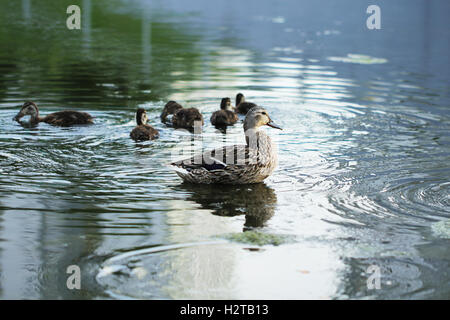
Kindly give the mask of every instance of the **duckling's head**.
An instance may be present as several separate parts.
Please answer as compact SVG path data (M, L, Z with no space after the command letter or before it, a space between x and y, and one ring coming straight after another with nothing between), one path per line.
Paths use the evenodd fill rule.
M282 128L273 122L270 117L268 113L264 108L259 106L255 106L249 110L245 118L244 123L244 131L246 131L250 129L257 130L262 126L266 125L274 128L282 130Z
M164 108L165 109L167 109L169 113L173 113L178 110L184 107L182 107L182 106L175 101L171 100L172 101L167 102Z
M33 118L37 118L39 114L39 112L38 108L34 102L28 101L23 104L21 109L17 115L13 118L13 120L18 121L23 117L27 115L29 115Z
M136 114L136 119L137 125L145 125L147 123L148 119L145 109L141 108L138 108Z
M167 102L160 116L162 122L164 123L167 121L167 117L174 114L179 110L183 108L181 105L176 102L172 100L168 102Z
M223 98L221 101L220 109L221 108L223 110L232 110L231 101L231 99L227 97L228 98Z
M245 98L243 94L242 93L238 93L236 96L236 108L240 103L245 102Z

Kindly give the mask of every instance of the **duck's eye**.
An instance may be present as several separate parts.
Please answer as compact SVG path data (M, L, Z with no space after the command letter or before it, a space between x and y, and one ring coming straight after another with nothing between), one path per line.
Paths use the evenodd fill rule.
M263 115L266 115L266 112L262 112Z

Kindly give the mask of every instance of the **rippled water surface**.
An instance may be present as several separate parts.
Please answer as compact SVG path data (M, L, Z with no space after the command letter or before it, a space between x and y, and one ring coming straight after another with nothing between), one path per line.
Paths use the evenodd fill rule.
M289 1L279 2L205 1L42 1L26 0L0 3L0 298L37 298L289 299L339 299L354 298L387 299L450 298L450 132L449 3L445 1L409 1L381 2L382 30L366 29L366 1ZM241 122L223 133L210 126L209 117L219 106L221 97L233 97L242 91L249 100L264 106L284 130L265 130L278 143L279 167L263 184L240 186L207 186L182 184L180 178L165 166L179 152L244 142ZM85 110L95 116L95 125L60 128L43 123L34 128L11 121L24 100L35 100L43 114L65 109ZM206 120L201 136L162 126L158 116L169 99L200 109ZM137 107L147 108L151 124L161 132L159 140L135 144L129 137ZM82 8L82 30L66 29L66 6L76 3ZM69 290L66 285L68 265L78 265L82 271L81 290ZM369 291L366 282L371 264L380 268L381 289ZM248 241L250 233L279 240L275 245Z

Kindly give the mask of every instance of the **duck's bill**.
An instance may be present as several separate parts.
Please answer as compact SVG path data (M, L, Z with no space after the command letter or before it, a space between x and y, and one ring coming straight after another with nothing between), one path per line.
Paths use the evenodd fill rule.
M19 113L13 118L14 121L18 121L24 116L20 113Z
M278 130L283 130L281 127L272 121L271 120L268 124L267 122L267 125L273 128L280 129Z

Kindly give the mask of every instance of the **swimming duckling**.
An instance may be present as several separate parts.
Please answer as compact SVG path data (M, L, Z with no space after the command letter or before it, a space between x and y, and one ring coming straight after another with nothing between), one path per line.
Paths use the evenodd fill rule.
M69 110L52 113L44 117L40 117L38 108L34 102L29 101L24 103L21 109L17 115L12 119L19 122L21 118L27 115L31 115L30 124L37 124L40 122L44 122L53 125L66 127L69 126L74 125L93 124L93 117L89 114L85 112L73 111Z
M179 110L183 108L181 105L174 101L170 101L168 102L167 102L162 112L160 117L163 124L164 123L170 122L172 121L168 119L168 116L172 116Z
M202 154L198 154L193 157L171 163L172 167L176 172L184 181L192 183L209 184L248 184L261 182L271 174L277 165L277 156L276 147L269 136L259 129L265 125L278 129L282 129L272 121L268 113L264 108L258 106L251 109L246 116L244 122L244 130L246 138L246 145L232 145L207 151Z
M244 95L242 93L238 93L236 96L236 112L240 113L245 115L250 109L256 106L256 104L250 102L246 102L245 99Z
M202 114L201 114L197 108L181 108L183 109L179 109L173 116L172 119L172 123L175 128L179 128L192 129L194 128L195 122L201 122L202 127L204 123L204 122Z
M131 131L130 136L133 140L138 141L152 140L158 138L159 136L159 132L151 126L147 124L148 118L145 109L141 108L138 108L136 114L136 118L137 126Z
M234 112L234 108L231 106L231 102L230 98L223 98L220 106L221 110L217 111L214 112L211 117L210 120L213 125L217 127L222 127L231 125L235 124L238 120L238 115Z

